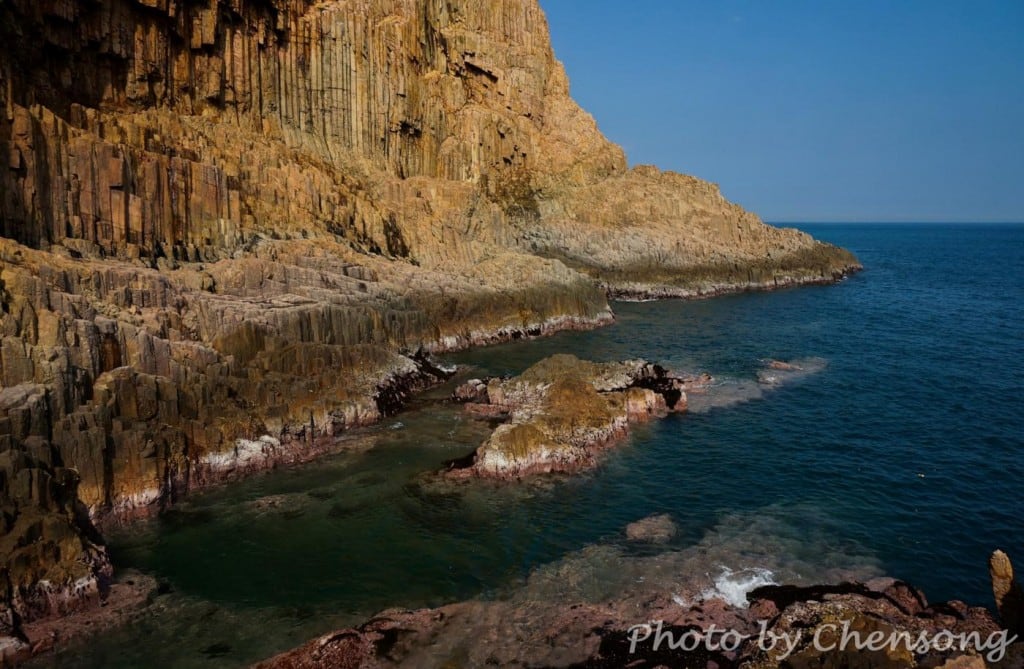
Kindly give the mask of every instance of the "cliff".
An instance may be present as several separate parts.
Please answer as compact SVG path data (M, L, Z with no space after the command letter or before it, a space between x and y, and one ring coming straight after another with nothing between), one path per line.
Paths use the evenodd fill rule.
M191 486L323 452L335 431L376 420L399 404L405 392L440 375L415 350L440 350L610 321L607 296L688 295L834 280L857 266L853 256L796 231L775 229L725 200L711 183L646 167L628 169L624 156L570 98L566 74L552 54L544 16L535 0L101 0L9 0L0 5L0 156L0 385L0 496L4 537L0 625L86 605L102 594L109 563L89 520L145 512L168 503Z

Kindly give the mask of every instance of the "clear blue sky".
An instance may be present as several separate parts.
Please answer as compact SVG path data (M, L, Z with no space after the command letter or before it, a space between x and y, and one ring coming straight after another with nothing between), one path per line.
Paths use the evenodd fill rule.
M798 1L540 0L549 20L556 56L566 64L574 97L594 116L605 135L625 148L631 164L651 163L718 182L726 196L772 221L1024 221L1024 0L989 1L901 0Z

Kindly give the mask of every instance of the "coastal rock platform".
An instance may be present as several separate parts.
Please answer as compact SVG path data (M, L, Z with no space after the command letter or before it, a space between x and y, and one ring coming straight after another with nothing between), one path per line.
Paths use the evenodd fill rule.
M466 404L467 410L488 417L505 417L504 421L471 457L449 463L449 474L455 476L471 475L490 478L514 479L531 474L574 471L595 465L599 451L626 435L629 423L686 410L687 400L685 387L694 380L674 376L663 367L642 360L602 363L584 361L568 354L559 354L540 361L512 379L471 380L456 390L456 398L477 400Z
M529 584L506 600L460 602L432 609L384 611L358 627L335 631L257 665L261 669L325 669L329 667L526 666L590 669L620 667L682 667L704 669L860 668L867 669L1017 669L1024 660L1024 644L1001 626L988 610L956 601L929 603L924 593L904 582L888 578L874 578L864 582L848 581L819 585L764 585L747 591L741 601L729 601L720 593L701 593L699 589L668 595L656 578L634 583L622 597L576 602L546 597ZM665 558L646 558L648 567Z

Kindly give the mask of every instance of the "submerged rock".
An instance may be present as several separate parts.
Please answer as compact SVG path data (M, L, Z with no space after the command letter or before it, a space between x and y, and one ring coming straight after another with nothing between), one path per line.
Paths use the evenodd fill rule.
M717 381L706 375L687 379L686 388L691 395L690 411L697 413L704 413L714 409L728 408L743 403L763 398L765 394L789 384L798 382L825 369L828 363L824 358L811 357L791 361L769 360L756 372L756 379L724 379Z
M822 371L827 365L827 359L811 357L798 360L789 361L771 360L766 361L763 369L758 371L758 382L767 389L773 388L788 383L793 382Z
M93 607L80 609L70 616L53 616L24 624L23 630L24 636L30 646L30 653L37 654L59 649L62 645L72 640L87 637L118 626L128 624L138 616L140 611L152 603L154 599L171 591L168 583L161 583L151 576L130 569L121 571L109 585L109 593L102 607ZM4 645L0 639L0 649ZM1 660L0 666L5 666Z
M539 473L569 472L594 465L600 449L625 435L628 424L687 408L684 381L661 367L642 360L604 363L585 362L567 353L543 359L513 379L489 379L485 393L476 392L487 403L469 405L476 413L489 416L508 415L508 422L498 426L473 457L450 468L453 473L506 479Z
M627 538L631 541L651 543L668 543L677 533L677 527L670 514L656 514L628 524L625 531Z

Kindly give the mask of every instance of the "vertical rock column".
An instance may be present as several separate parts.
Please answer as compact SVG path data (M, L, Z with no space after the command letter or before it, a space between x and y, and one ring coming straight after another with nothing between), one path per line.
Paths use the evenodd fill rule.
M1012 564L1007 554L1000 550L995 550L990 558L989 565L994 597L1003 627L1014 634L1024 638L1024 593L1020 584L1015 578Z

